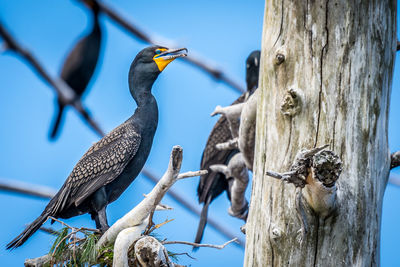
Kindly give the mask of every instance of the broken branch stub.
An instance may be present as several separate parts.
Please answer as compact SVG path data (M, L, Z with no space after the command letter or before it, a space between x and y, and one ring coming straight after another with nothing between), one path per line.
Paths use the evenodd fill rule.
M238 103L240 104L236 104L225 107L217 106L214 111L211 115L212 116L219 114L223 115L227 120L228 122L232 137L234 138L238 137L240 120L242 110L244 106L244 103Z
M336 188L335 184L342 170L342 163L338 156L333 151L327 150L326 151L327 145L309 150L303 150L298 153L294 162L291 167L289 172L280 174L275 172L269 171L266 174L270 176L293 184L298 187L307 189L303 192L303 196L311 208L318 214L322 216L327 216L331 212L335 205L336 195Z

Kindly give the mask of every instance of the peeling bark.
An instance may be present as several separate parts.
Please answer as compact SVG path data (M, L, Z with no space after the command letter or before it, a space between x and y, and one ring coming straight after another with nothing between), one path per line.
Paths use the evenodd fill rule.
M383 194L387 182L390 164L387 136L388 116L396 42L396 2L391 0L354 2L346 1L299 1L273 0L266 3L262 46L256 133L255 158L251 203L246 228L246 243L245 266L379 266L380 230ZM343 164L343 171L336 183L336 199L325 199L330 206L334 203L337 209L327 217L318 212L322 199L309 206L310 198L304 202L309 231L300 244L299 239L301 224L296 214L295 188L265 175L267 170L283 172L289 169L299 149L321 146L329 143L329 149L337 153ZM312 179L323 189L333 190L329 185L332 181L319 181L317 173ZM303 194L307 199L308 191L305 187Z

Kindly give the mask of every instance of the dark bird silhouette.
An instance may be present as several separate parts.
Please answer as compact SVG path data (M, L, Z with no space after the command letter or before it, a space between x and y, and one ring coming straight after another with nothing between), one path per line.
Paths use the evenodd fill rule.
M158 121L158 110L156 101L151 92L152 86L158 76L165 67L176 58L186 56L185 48L173 50L158 46L153 46L144 49L137 55L131 65L129 73L129 86L131 94L137 104L135 112L129 119L106 135L89 149L78 162L59 191L50 201L40 216L32 223L18 236L7 245L7 249L19 247L51 216L57 218L68 218L86 213L90 213L95 222L98 229L105 231L108 227L106 212L107 205L116 200L138 175L147 160L152 144Z
M99 21L99 8L98 3L94 0L86 0L85 2L90 8L92 12L93 22L92 28L88 35L79 40L72 50L67 56L61 71L61 77L75 93L77 98L80 98L84 92L93 75L99 58L102 32ZM50 134L50 139L54 139L57 136L64 112L66 103L64 103L58 98L57 103L58 108Z
M201 176L197 190L199 201L200 203L204 203L196 236L195 243L200 243L202 239L207 220L208 208L210 203L225 190L230 200L229 183L224 174L217 172L212 172L209 167L215 164L227 164L230 158L238 152L238 150L225 150L221 151L216 149L216 144L225 142L230 140L232 137L228 121L222 115L214 126L208 138L202 157L200 169L208 170L207 174ZM258 86L260 55L260 51L257 50L252 52L248 57L246 61L246 74L247 92L241 95L232 105L244 102L250 94L252 94Z

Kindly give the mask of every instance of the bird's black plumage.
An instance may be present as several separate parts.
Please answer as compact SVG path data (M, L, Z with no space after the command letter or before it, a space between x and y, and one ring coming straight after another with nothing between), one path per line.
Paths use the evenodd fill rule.
M99 7L96 0L87 0L87 4L89 5L92 12L93 24L91 31L77 42L77 43L67 56L61 71L61 77L75 93L77 98L81 98L91 79L95 70L99 58L102 34L99 19ZM58 108L50 134L50 138L53 139L57 136L65 108L65 104L59 98L57 101L57 108Z
M49 216L60 218L68 218L89 212L96 223L96 227L102 230L108 228L106 213L106 206L118 198L140 172L149 154L158 122L158 110L156 101L151 92L152 85L165 66L176 58L187 55L180 52L186 49L174 50L169 50L163 47L154 46L143 49L135 58L130 68L129 75L129 83L130 91L137 104L135 112L128 120L113 130L90 148L78 162L57 194L53 197L40 216L19 235L7 245L8 249L20 246L46 221Z
M238 152L237 150L223 150L221 151L216 149L216 144L225 142L233 138L232 137L228 122L225 117L221 117L214 126L209 136L202 156L200 168L201 169L209 170L207 174L201 176L197 190L199 201L200 203L204 203L196 236L195 243L199 243L201 242L204 230L207 220L208 207L211 202L224 191L226 191L230 200L229 186L228 181L223 173L216 172L212 172L209 167L215 164L227 164L232 156ZM252 52L248 57L246 61L246 82L248 91L240 96L232 105L244 102L250 94L252 94L258 86L260 55L260 51L257 50Z

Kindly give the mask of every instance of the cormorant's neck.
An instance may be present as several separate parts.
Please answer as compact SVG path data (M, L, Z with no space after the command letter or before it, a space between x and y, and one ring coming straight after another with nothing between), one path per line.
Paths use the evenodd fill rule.
M154 97L151 93L151 89L159 73L153 73L149 74L148 72L142 72L139 70L135 71L135 67L131 67L129 74L129 86L130 92L135 101L139 107L146 106L151 101L155 101Z

